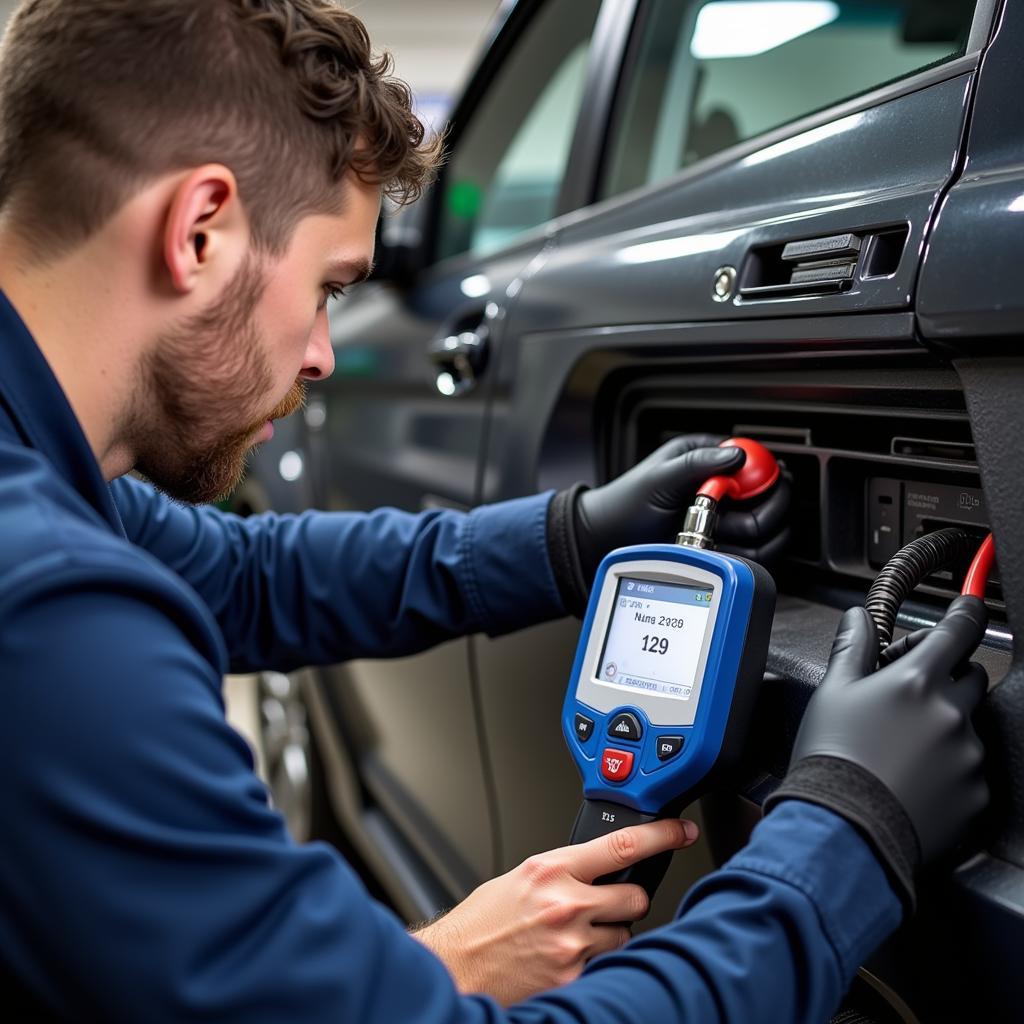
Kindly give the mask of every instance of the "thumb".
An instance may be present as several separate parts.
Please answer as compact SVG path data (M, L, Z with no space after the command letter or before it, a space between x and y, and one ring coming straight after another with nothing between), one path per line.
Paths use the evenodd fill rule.
M971 596L959 596L952 602L942 620L930 630L909 656L919 663L930 668L950 670L971 655L984 637L988 618L986 606L981 599Z
M738 471L746 460L746 454L740 447L720 448L698 448L666 461L655 467L651 474L652 496L656 504L663 508L674 510L691 502L695 496L696 489L711 477Z
M874 672L878 659L878 637L876 624L864 607L852 607L845 612L840 622L832 647L822 686L838 686L857 680Z

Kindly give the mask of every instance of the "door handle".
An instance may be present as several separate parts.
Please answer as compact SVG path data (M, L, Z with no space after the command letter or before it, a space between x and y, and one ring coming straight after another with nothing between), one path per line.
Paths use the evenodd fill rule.
M435 338L428 345L427 354L435 369L435 384L439 392L446 397L457 397L470 391L476 386L478 378L486 368L489 352L490 328L482 321L473 328Z

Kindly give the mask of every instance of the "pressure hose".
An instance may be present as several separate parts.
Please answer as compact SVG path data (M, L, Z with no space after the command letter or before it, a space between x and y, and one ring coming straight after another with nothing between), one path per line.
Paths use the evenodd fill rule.
M904 601L922 580L938 570L953 565L970 551L975 541L966 531L955 528L945 528L916 539L897 552L882 569L868 593L865 607L874 620L878 631L880 648L885 649L891 642L898 612ZM984 598L985 589L994 560L994 540L990 533L978 550L965 579L962 594Z
M974 558L965 578L962 590L963 596L973 596L984 600L986 587L995 558L994 538L991 532L985 539Z

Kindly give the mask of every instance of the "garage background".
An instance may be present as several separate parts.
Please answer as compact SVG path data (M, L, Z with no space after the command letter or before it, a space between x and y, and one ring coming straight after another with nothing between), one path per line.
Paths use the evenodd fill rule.
M342 5L364 20L376 49L388 48L395 57L397 74L413 88L424 117L434 122L442 116L448 102L456 95L477 51L489 21L499 6L496 0L433 0L428 4L412 4L405 0L363 0L363 2ZM5 23L18 4L17 0L0 0L0 22Z

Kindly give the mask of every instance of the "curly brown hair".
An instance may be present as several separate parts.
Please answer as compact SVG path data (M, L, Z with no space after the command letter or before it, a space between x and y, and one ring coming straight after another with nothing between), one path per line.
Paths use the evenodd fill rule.
M23 0L8 29L0 59L0 210L37 260L49 260L86 240L136 193L160 174L208 163L223 163L234 172L258 248L280 253L303 215L340 210L344 199L340 184L349 169L401 204L415 199L430 180L440 156L440 140L426 139L407 84L393 77L390 54L374 55L363 23L331 0Z

